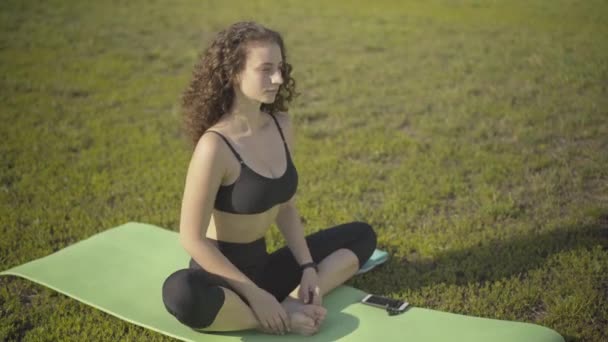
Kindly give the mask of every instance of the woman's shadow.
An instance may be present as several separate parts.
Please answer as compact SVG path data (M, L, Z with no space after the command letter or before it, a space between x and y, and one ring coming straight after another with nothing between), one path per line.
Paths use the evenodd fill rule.
M565 251L580 249L588 249L598 246L608 250L608 213L599 216L594 222L581 226L563 226L548 232L523 234L507 240L495 239L481 243L474 247L447 251L432 259L419 258L415 253L403 258L389 258L388 262L373 274L365 274L351 279L348 283L363 290L378 293L389 293L400 292L405 289L415 290L430 285L442 283L448 285L465 285L473 283L477 284L514 276L523 277L527 271L541 267L552 255ZM398 281L381 281L394 278Z

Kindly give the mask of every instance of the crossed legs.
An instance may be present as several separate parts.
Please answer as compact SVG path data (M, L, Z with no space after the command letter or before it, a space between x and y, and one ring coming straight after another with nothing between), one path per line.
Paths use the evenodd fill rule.
M202 270L184 269L173 273L163 284L163 300L168 311L184 324L201 331L230 331L250 329L262 330L252 310L235 291L226 286L210 285L201 274L196 272ZM363 222L351 222L313 233L305 238L314 261L318 263L321 295L325 295L352 277L373 252L376 246L376 236L371 226ZM311 318L320 312L317 306L300 304L296 301L299 282L302 274L296 261L287 246L271 253L257 285L273 294L282 304L288 313L292 324L292 331L307 335L315 333L318 327L310 324Z

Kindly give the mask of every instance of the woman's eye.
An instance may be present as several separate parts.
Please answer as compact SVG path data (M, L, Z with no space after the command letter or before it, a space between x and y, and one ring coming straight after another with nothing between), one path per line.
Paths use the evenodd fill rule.
M262 69L262 72L266 73L271 72L274 70L272 69L264 68L266 69ZM282 66L277 69L281 72L281 73L285 71L284 70Z

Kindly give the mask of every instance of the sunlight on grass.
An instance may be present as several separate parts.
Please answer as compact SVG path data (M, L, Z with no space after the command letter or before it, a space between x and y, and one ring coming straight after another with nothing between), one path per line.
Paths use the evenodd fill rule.
M216 1L145 2L5 1L0 4L0 46L1 146L0 217L3 237L0 241L2 270L41 257L109 228L130 221L146 222L177 231L183 185L190 155L179 129L179 96L187 83L198 53L217 31L238 20L253 19L283 33L300 97L289 107L296 133L294 160L300 174L298 205L307 233L346 221L366 220L376 228L380 248L391 252L389 262L376 270L351 279L347 284L378 294L404 298L415 306L479 316L536 323L556 330L570 341L607 341L608 305L608 139L608 49L605 1L432 1L358 1L354 3L241 1L228 6ZM26 280L1 277L1 340L135 340L166 341L170 338L127 323ZM267 236L271 251L285 243L274 227Z

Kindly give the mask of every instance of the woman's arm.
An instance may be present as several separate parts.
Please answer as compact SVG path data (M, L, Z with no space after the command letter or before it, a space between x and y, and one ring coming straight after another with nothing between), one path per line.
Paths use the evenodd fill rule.
M302 225L298 212L295 206L295 194L291 200L281 205L276 220L277 227L283 235L289 248L300 265L313 261L312 257L305 239L304 229Z
M294 195L288 202L282 203L276 218L276 222L277 226L285 238L287 244L297 261L301 264L307 263L313 261L310 252L306 243L304 231L295 203L296 195ZM277 114L278 121L280 125L290 152L293 158L294 146L294 133L289 114L281 112Z

